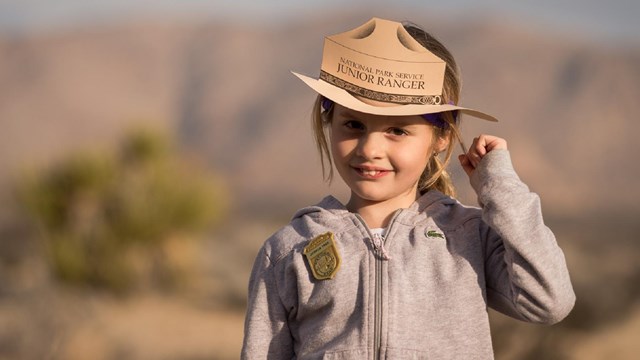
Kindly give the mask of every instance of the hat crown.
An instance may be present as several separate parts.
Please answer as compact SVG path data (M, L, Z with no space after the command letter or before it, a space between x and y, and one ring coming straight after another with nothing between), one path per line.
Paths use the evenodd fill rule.
M409 103L422 104L440 104L446 63L423 46L410 35L401 23L377 18L373 18L366 23L354 29L325 38L320 78L334 85L363 97L379 101L405 104Z
M354 29L327 37L328 39L344 46L371 56L400 61L407 61L433 63L433 62L444 63L441 59L432 53L410 35L401 23L378 18L373 18L364 24Z

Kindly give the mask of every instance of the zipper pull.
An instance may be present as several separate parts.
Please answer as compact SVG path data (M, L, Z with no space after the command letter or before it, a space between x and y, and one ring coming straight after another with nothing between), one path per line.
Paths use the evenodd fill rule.
M387 260L387 261L391 259L391 255L388 255L387 251L384 246L384 239L380 234L376 233L375 232L370 240L373 247L381 257L383 260Z

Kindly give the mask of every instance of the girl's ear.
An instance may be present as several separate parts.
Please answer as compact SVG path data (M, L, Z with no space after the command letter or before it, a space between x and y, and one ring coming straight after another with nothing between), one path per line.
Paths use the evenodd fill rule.
M321 114L321 119L323 123L324 124L326 125L331 123L331 119L333 114L333 109L332 109L328 111L323 111Z
M438 137L436 142L435 145L435 149L436 149L438 153L442 152L446 150L448 146L450 141L450 137L448 136L440 136L442 137Z

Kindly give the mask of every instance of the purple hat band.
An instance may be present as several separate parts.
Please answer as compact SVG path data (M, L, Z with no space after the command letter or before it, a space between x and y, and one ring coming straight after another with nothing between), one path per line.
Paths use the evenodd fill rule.
M431 113L429 114L425 114L421 115L422 117L433 125L437 127L445 130L449 128L449 124L444 118L442 113ZM457 121L458 117L458 111L453 109L452 113L454 120ZM454 104L451 100L448 104L452 105Z
M430 123L434 126L443 129L448 129L449 123L443 118L442 113L430 113L421 115L426 121ZM334 103L332 100L323 97L321 101L321 105L324 112L329 111L332 107ZM457 119L459 111L455 110L451 112L455 120ZM453 102L449 102L450 105L453 105Z
M425 114L421 115L423 118L433 125L439 128L443 129L447 129L449 128L449 124L444 118L442 113L432 113L428 114ZM455 110L451 112L455 120L458 116L458 112L459 111Z
M322 100L321 105L323 109L323 111L329 111L333 105L333 101L329 99L322 97Z

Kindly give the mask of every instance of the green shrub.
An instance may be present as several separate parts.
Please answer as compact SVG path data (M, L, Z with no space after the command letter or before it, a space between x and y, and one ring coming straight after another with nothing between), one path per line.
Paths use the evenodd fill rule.
M138 281L132 254L149 258L141 262L154 262L157 272L165 277L159 281L171 282L177 279L174 269L162 261L162 252L167 240L178 238L182 241L199 237L223 216L226 206L225 192L219 181L203 168L179 155L164 137L150 131L137 131L128 135L118 150L110 154L90 154L84 153L72 155L49 168L28 176L21 189L23 203L42 229L46 258L53 273L61 281L82 286L95 286L121 293L133 289Z

